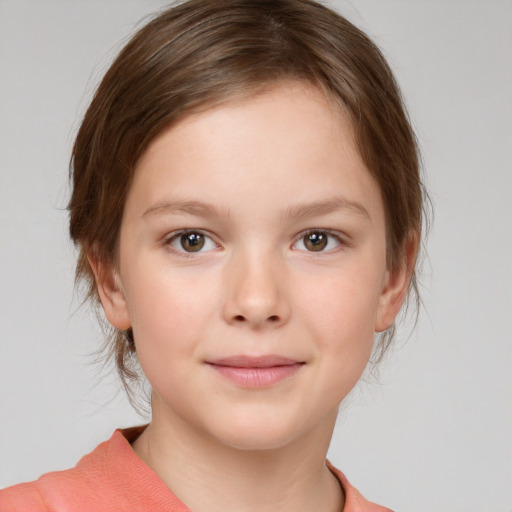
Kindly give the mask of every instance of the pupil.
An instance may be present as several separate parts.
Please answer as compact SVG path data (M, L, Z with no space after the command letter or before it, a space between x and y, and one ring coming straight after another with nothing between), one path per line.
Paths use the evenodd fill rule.
M314 251L321 251L326 247L327 243L327 236L323 233L311 233L305 237L305 245L309 250Z
M188 233L181 236L181 244L184 250L188 252L196 252L200 250L204 245L204 236L199 233Z

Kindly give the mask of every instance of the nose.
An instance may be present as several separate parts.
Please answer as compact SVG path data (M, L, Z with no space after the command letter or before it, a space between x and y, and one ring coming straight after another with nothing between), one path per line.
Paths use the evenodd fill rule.
M287 323L290 316L290 305L287 299L287 282L286 273L277 260L268 254L258 253L233 256L232 261L225 270L226 294L223 307L223 313L225 321L233 325L246 326L252 329L277 328Z

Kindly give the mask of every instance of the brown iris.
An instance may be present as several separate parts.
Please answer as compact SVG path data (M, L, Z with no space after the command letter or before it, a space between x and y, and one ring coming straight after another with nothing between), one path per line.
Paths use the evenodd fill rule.
M205 241L205 237L200 233L186 233L180 236L180 241L181 245L184 250L188 252L196 252L202 249L204 245Z
M328 240L328 234L320 232L315 232L307 235L303 237L304 244L307 249L311 251L322 251L327 246Z

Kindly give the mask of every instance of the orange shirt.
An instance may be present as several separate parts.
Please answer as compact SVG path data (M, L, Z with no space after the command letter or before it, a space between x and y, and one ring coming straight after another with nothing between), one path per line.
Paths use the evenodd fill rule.
M135 453L130 445L145 427L135 427L128 429L115 431L110 440L102 443L92 452L82 458L74 468L45 474L34 482L18 484L0 491L0 512L114 512L127 511L191 512L168 488L162 481ZM345 492L346 502L343 512L391 512L390 510L367 501L356 489L351 486L344 475L329 464L330 469L338 478Z

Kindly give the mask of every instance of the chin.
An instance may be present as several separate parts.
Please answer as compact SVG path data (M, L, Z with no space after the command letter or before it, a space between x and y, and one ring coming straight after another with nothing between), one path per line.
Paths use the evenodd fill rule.
M292 443L298 436L290 435L290 432L277 432L269 430L261 431L255 432L239 432L218 436L217 439L224 445L237 450L248 451L267 451L278 450Z
M275 416L271 418L264 415L260 415L256 418L250 415L243 417L231 418L229 424L219 425L215 432L211 432L216 439L225 446L228 446L234 449L248 451L261 451L278 450L292 444L297 440L305 437L317 430L312 426L308 426L303 418L295 419L279 417Z

